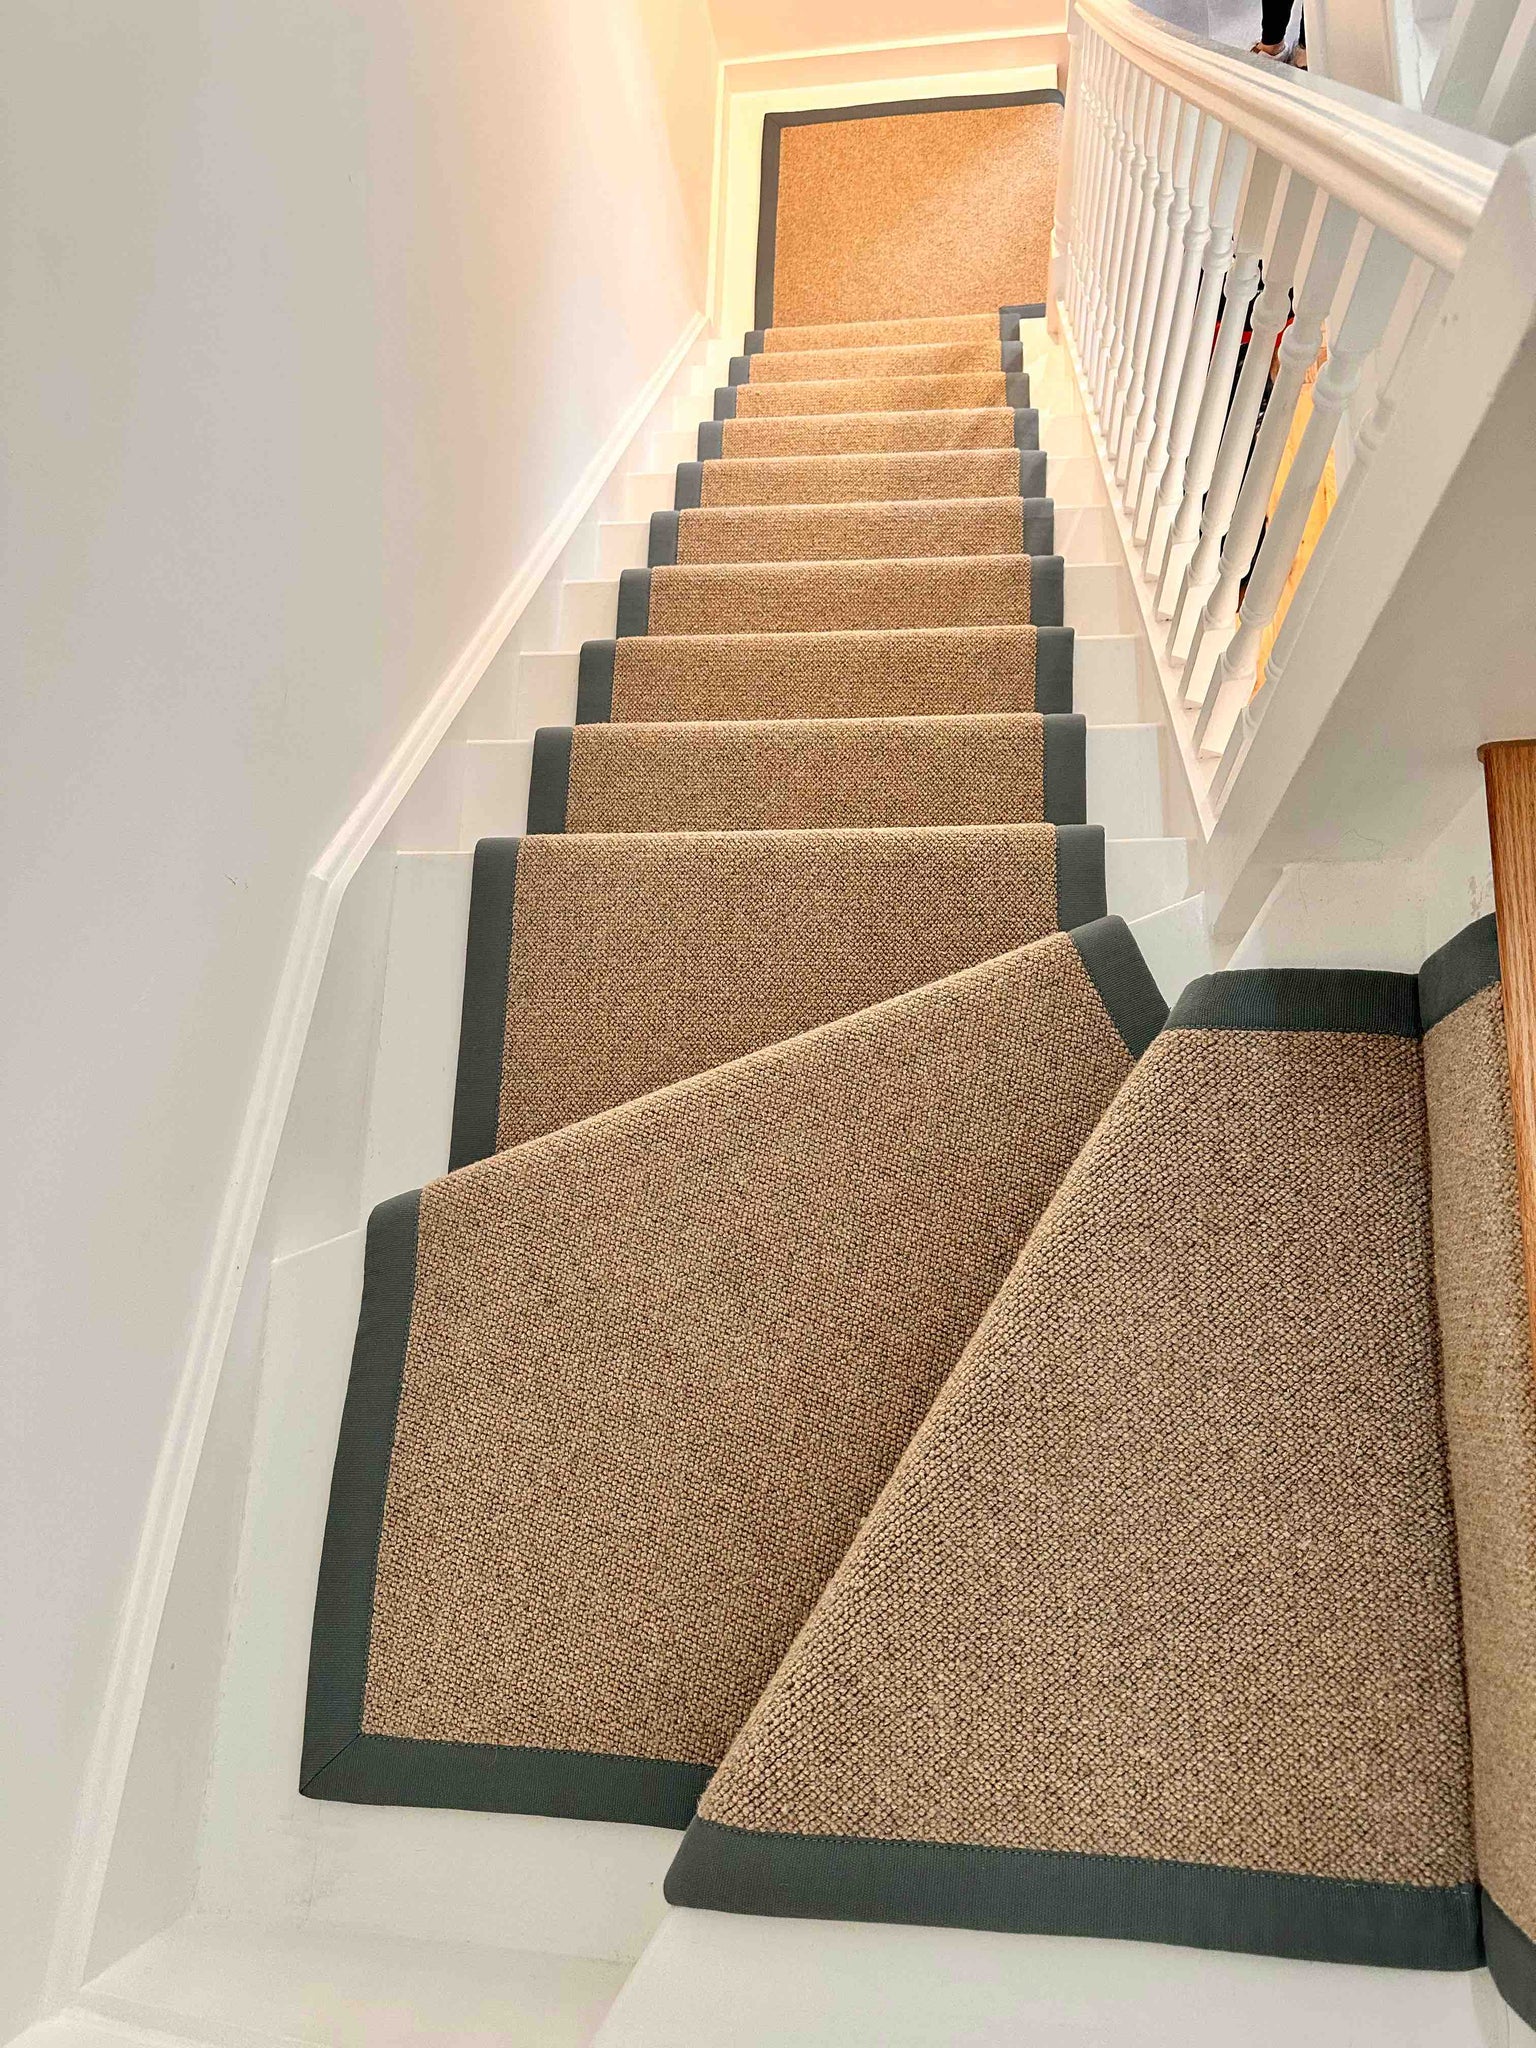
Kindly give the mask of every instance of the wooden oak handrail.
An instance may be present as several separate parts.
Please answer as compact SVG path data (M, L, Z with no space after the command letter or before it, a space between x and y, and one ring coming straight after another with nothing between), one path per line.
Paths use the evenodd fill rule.
M1533 1350L1536 1354L1536 739L1490 742L1479 748L1485 778L1511 1087L1514 1136L1528 1306L1532 1323Z

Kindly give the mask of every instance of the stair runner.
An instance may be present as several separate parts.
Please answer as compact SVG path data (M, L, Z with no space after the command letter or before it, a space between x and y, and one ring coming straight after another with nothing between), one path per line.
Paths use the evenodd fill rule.
M1103 832L1084 818L1083 746L1044 466L1017 351L1020 311L955 313L916 302L888 320L765 325L748 343L620 601L616 637L582 649L576 726L538 735L527 837L482 842L475 859L450 1172L375 1211L317 1591L301 1783L311 1797L506 1810L686 1828L667 1895L711 1908L1113 1935L1437 1969L1491 1960L1508 1997L1535 2018L1536 1445L1491 920L1410 976L1276 973L1209 977L1167 1014L1128 929L1105 913Z
M1297 970L1220 974L1192 984L1085 1147L710 1786L666 1882L672 1901L731 1910L1124 1936L1340 1961L1465 1969L1486 1953L1505 1996L1528 2017L1536 2008L1536 1817L1530 1771L1536 1702L1536 1423L1495 930L1485 918L1410 976Z

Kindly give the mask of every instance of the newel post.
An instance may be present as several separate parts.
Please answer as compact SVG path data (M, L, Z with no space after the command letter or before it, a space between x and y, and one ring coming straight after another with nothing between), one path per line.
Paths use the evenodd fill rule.
M1490 742L1478 749L1484 767L1509 1064L1520 1216L1523 1236L1527 1301L1536 1343L1536 739Z

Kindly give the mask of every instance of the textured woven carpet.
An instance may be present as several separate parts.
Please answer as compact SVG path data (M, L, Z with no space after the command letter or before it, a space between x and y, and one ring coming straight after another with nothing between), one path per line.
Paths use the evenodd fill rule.
M821 457L783 457L702 461L679 467L678 507L850 505L867 501L910 507L912 501L1043 497L1044 459L1008 445L990 449L888 453L851 453Z
M1015 484L1008 496L924 500L916 503L776 504L661 511L651 517L648 558L650 565L749 564L836 561L908 560L1009 554L1050 555L1054 545L1054 513L1050 499L1021 499Z
M1085 822L1085 722L1076 716L1018 715L606 725L543 729L536 735L529 802L529 831L603 833Z
M716 393L716 419L754 419L832 413L836 414L993 408L1028 408L1030 401L1027 374L989 370L959 373L755 384L725 387Z
M1030 409L994 406L864 413L833 413L775 418L727 418L704 422L699 427L698 450L700 459L897 452L1038 446L1037 415ZM1038 494L1035 481L1028 482L1026 494Z
M1059 935L438 1181L375 1212L318 1592L302 1779L311 1796L506 1809L681 1826L1077 1151L1164 1012L1126 928L1109 920L1069 937Z
M1380 1964L1470 1968L1480 1957L1452 1518L1437 1386L1428 1166L1416 988L1412 977L1291 972L1222 975L1193 984L1080 1156L810 1618L707 1790L666 1886L673 1901L715 1908L1121 1936Z
M1062 624L1064 594L1063 567L1060 557L1018 555L680 566L625 571L620 580L618 635L873 631L943 626Z
M635 637L588 643L581 652L577 722L613 719L621 722L911 715L955 715L1025 711L1062 712L1071 710L1073 633L1069 628L1006 626L847 632Z
M522 1142L1046 935L1104 916L1103 831L1097 827L1026 824L961 828L560 835L482 842L476 854L451 1159L456 1166Z
M1495 1981L1516 2010L1536 2026L1536 1532L1536 1390L1526 1298L1508 1064L1496 929L1488 917L1430 958L1421 975L1437 1303L1452 1487L1458 1540L1463 1631L1473 1762L1473 1801L1477 1859L1484 1891L1484 1936Z
M1019 344L1001 341L995 330L989 339L872 346L839 345L816 349L752 353L735 360L740 367L732 381L756 385L797 381L855 380L942 376L1004 371L1021 367Z
M910 103L769 116L765 120L757 279L757 323L802 325L981 313L1045 298L1061 116L1061 94L1042 92L937 103Z
M990 342L1001 334L1001 324L990 311L982 313L808 325L777 324L748 337L748 348L768 353L964 342Z

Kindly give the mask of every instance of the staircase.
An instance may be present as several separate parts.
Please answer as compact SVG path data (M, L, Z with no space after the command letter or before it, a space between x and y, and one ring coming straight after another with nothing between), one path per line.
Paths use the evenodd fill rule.
M1521 1733L1497 1698L1503 1622L1459 1623L1457 1586L1516 1600L1497 1517L1469 1540L1479 1418L1519 1381L1519 1297L1497 1297L1498 1373L1449 1303L1447 1276L1513 1257L1498 939L1486 918L1411 973L1263 966L1262 920L1230 972L1205 899L1207 839L1258 742L1250 646L1278 600L1277 550L1328 452L1310 442L1280 485L1238 382L1230 441L1200 423L1205 362L1168 336L1216 306L1168 227L1179 177L1238 259L1268 231L1276 182L1204 135L1201 109L1119 77L1106 40L1066 127L1055 290L1031 270L1050 223L1023 209L1009 304L962 301L971 268L992 261L961 105L845 127L928 119L956 204L897 306L821 228L809 145L774 132L777 244L758 242L758 325L703 344L664 398L453 738L448 794L384 863L358 1180L366 1226L274 1248L212 1745L185 1915L96 1971L29 2043L329 2041L356 2033L683 2048L682 2044L970 2040L1513 2043L1527 1989L1526 1848L1490 1822L1481 1756L1517 1770ZM1308 243L1314 300L1343 274L1353 216ZM813 121L842 180L873 174L874 142ZM1061 95L1008 95L1033 165ZM1530 1480L1519 1415L1491 1453L1512 1503ZM1110 174L1138 152L1151 209L1141 229ZM1390 262L1367 285L1375 347L1403 276ZM1223 595L1259 538L1275 531L1240 616ZM1302 245L1295 181L1275 233Z

